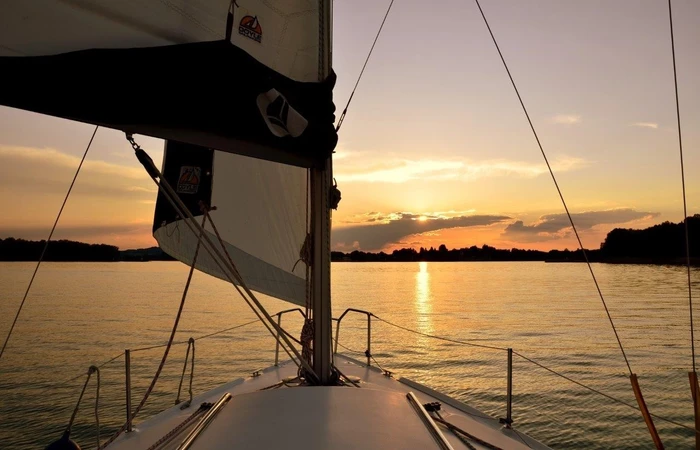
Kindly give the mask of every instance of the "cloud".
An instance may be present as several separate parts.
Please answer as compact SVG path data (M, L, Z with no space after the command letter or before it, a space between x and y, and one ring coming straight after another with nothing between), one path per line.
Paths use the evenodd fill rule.
M548 173L545 163L535 163L502 159L482 161L473 161L465 159L413 159L394 157L381 160L353 160L353 156L346 156L336 167L336 178L342 182L366 182L403 183L415 180L425 180L438 181L455 180L470 181L485 177L508 176L518 176L528 178L533 178ZM581 158L571 157L560 157L552 162L553 169L558 172L575 170L586 166L587 162Z
M414 219L418 218L423 220L434 219L448 219L472 214L477 210L471 209L469 210L462 210L458 211L454 210L428 213L416 214L409 212L400 212L385 214L378 212L370 212L361 214L357 214L349 217L342 222L344 224L357 224L380 223L387 224L392 221L400 220L405 217Z
M151 234L152 223L146 222L117 225L105 224L69 226L63 226L59 224L52 238L53 241L65 239L74 240L90 243L107 243L121 248L148 247L157 245ZM50 230L50 225L45 227L22 227L0 226L0 238L19 237L29 240L45 240Z
M658 123L646 122L639 122L632 124L633 126L647 128L654 129L658 129Z
M523 221L517 221L507 226L501 236L506 239L521 242L540 242L559 239L569 236L571 232L569 218L563 213L546 215L540 217L539 221L532 225L525 225ZM622 208L600 211L590 211L572 214L573 221L579 231L589 230L597 225L612 224L620 224L647 218L657 217L661 213L639 211L629 208Z
M580 123L582 121L582 117L580 115L566 114L562 114L551 117L551 123L559 124L572 125Z
M466 227L485 226L512 219L508 216L494 215L464 215L449 217L429 213L423 214L416 214L408 212L400 212L385 214L376 212L367 214L365 223L334 229L332 235L333 240L332 247L339 249L349 247L347 243L357 243L359 248L366 251L383 249L388 244L396 243L407 236L445 229Z
M52 194L59 193L64 194L80 162L80 158L49 148L40 149L28 147L0 146L0 189L11 190L21 188L23 192L28 192ZM154 199L157 192L155 184L150 180L144 170L138 167L110 163L102 161L90 160L89 154L76 181L76 189L81 195L111 197L129 197L137 200Z
M150 229L157 188L141 167L95 160L89 154L79 175L56 232L55 238L108 243L122 247L147 246L153 245ZM0 146L0 209L9 213L0 216L0 237L13 237L29 239L45 239L50 225L55 219L58 209L79 164L79 158L51 148L37 148L13 146Z

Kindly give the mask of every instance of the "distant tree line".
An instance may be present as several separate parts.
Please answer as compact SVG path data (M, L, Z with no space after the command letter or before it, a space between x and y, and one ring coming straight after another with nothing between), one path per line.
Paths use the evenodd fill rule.
M590 262L628 263L685 264L685 230L683 222L673 223L667 221L645 229L632 229L616 228L609 232L598 250L585 250ZM525 261L578 262L585 261L581 250L557 250L545 251L517 249L498 249L488 245L474 246L450 250L443 244L436 248L404 248L388 253L383 252L375 253L356 250L348 253L331 252L332 261L374 262L409 261ZM90 244L67 240L50 241L44 260L49 261L133 261L174 260L158 247L120 251L116 246L101 244ZM22 239L8 238L0 240L0 261L36 261L40 256L46 241L31 241ZM691 264L700 265L700 213L688 218Z
M119 260L119 249L115 246L103 244L90 244L67 240L58 240L49 242L44 259L46 261L112 261ZM47 241L32 241L21 239L8 238L6 239L0 239L0 261L37 261L41 254Z
M591 262L668 264L685 264L685 230L683 222L672 223L668 221L642 230L617 228L608 233L600 249L586 250L586 254ZM474 246L450 250L443 244L436 249L432 247L428 249L422 247L418 250L411 248L398 249L390 253L381 252L375 253L356 250L348 253L332 252L331 257L333 261L374 262L440 261L537 261L560 262L580 262L585 261L582 250L552 250L547 252L535 250L513 249L499 249L486 245L480 247ZM700 213L688 218L689 237L691 261L692 265L700 265Z
M670 264L679 263L685 263L686 251L685 228L683 222L676 223L666 222L644 229L629 229L617 228L609 232L605 240L601 245L601 252L604 259L609 262L640 262ZM692 261L696 265L700 263L700 213L687 218L690 249L690 254Z
M50 241L44 257L44 261L91 261L95 262L118 261L141 261L164 260L174 260L158 247L120 251L117 246L102 244L90 244L67 240ZM33 241L21 239L9 238L0 240L0 261L38 261L46 241Z
M436 249L432 247L428 249L422 247L418 250L411 248L404 248L388 253L382 252L376 253L364 252L356 250L350 253L332 252L331 257L333 261L374 262L389 262L394 261L398 262L421 261L540 261L563 262L576 262L584 260L581 250L572 251L568 250L552 250L547 252L535 250L527 250L514 248L510 249L499 249L486 245L480 247L474 246L448 250L443 243ZM587 250L587 254L592 261L598 261L600 251L597 250Z

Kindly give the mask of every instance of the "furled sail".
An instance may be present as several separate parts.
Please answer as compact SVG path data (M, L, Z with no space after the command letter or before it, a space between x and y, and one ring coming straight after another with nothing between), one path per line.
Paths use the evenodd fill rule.
M0 90L0 104L142 134L305 167L322 163L331 153L337 140L334 128L332 94L334 75L324 77L319 69L324 52L330 52L323 44L319 4L303 0L173 0L158 2L147 0L5 0L0 8L0 70L5 88Z

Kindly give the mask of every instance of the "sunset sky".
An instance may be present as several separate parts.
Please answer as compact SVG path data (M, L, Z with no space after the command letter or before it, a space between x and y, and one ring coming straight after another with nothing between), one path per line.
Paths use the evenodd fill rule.
M343 198L334 216L333 249L391 250L399 247L492 245L501 248L576 248L560 200L491 39L473 2L450 0L432 3L405 0L396 1L340 133L334 167ZM587 248L596 248L613 227L644 227L667 220L679 222L683 216L667 4L657 0L582 1L578 0L484 0L483 6L532 118ZM0 237L46 238L94 126L0 107ZM156 191L120 131L100 129L54 237L108 243L124 249L156 245L150 234ZM700 211L700 4L694 0L678 0L673 2L689 215ZM338 78L334 102L342 111L389 1L381 0L337 0L334 4L334 65ZM157 162L162 157L163 141L140 136L138 140Z

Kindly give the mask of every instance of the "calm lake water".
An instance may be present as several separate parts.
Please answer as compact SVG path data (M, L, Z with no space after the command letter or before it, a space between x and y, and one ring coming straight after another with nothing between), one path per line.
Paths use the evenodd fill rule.
M349 307L369 310L385 320L425 333L488 345L507 347L583 383L629 403L635 403L623 359L587 269L583 264L507 263L333 263L334 317ZM41 448L60 436L69 419L89 366L107 361L125 350L167 342L186 278L187 266L171 262L141 263L43 263L8 348L0 363L0 449ZM684 267L593 265L633 369L637 373L651 412L692 427L692 406L687 373L691 364L686 277ZM516 427L554 448L620 449L653 447L638 411L606 399L554 375L516 356L514 360L514 418ZM409 333L378 321L372 321L372 352L381 366L442 391L500 418L505 414L506 354L502 351L464 346ZM195 394L274 363L274 341L258 323L201 340L196 343ZM176 339L185 340L251 321L256 318L228 284L200 273L195 275ZM109 436L124 422L124 362L122 356L101 368L100 419L103 437ZM31 275L34 263L0 263L0 331L4 337ZM174 346L155 392L137 421L173 405L187 345ZM152 349L132 354L134 402L140 399L159 363L163 349ZM95 443L94 384L90 384L72 432L84 449ZM354 350L365 351L365 319L349 316L342 324L340 343ZM656 424L667 448L693 448L693 432L657 419ZM290 307L286 304L269 298L263 302L271 313ZM282 324L297 335L302 322L287 315ZM700 283L700 271L693 271L695 291Z

